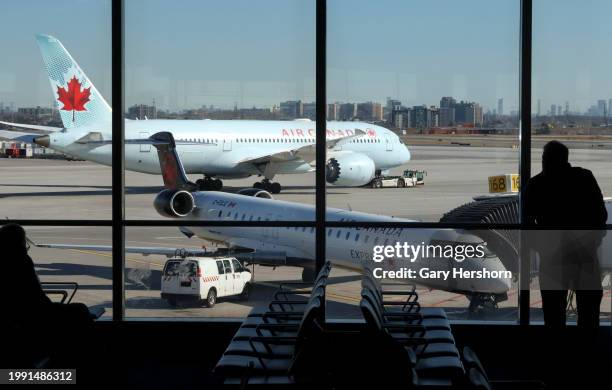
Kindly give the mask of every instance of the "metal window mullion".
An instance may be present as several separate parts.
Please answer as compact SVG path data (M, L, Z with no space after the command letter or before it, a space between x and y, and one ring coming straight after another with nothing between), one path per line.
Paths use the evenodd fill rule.
M114 321L122 321L125 317L125 295L124 278L125 256L125 233L124 220L125 216L124 197L124 120L123 116L124 98L124 41L124 0L112 0L112 104L114 108L112 112L112 155L113 159L112 170L112 304Z
M520 89L519 93L520 99L520 164L519 168L520 174L520 185L521 191L525 188L531 174L531 103L532 81L532 11L533 5L531 0L521 0L520 23ZM530 265L529 250L524 246L526 230L522 229L520 233L519 247L520 259L519 300L519 325L529 325L530 305ZM526 220L524 212L524 198L521 192L519 196L520 204L520 225L524 228Z
M317 274L321 270L325 262L326 244L325 228L326 206L326 183L325 176L326 154L326 60L326 0L317 0L316 5L316 207L316 233L315 248L316 252L315 261Z

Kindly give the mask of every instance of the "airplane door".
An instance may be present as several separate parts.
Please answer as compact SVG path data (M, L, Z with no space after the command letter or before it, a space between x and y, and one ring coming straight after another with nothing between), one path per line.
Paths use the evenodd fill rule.
M151 148L151 145L149 144L140 144L140 152L150 152ZM149 132L140 132L139 135L140 139L148 139L149 137Z
M393 151L393 145L392 141L389 137L385 137L386 146L386 150L389 151Z
M231 151L232 149L232 143L231 139L224 139L223 142L223 151Z

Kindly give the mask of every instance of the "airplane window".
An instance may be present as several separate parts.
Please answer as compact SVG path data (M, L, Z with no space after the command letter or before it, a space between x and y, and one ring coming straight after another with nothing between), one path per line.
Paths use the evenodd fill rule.
M359 236L361 235L357 234L355 236L355 241L357 242L359 240Z
M315 230L314 227L311 227L310 231L312 235L313 232L314 233Z
M306 227L303 227L302 230L304 233L306 231Z
M229 211L228 210L227 217L230 217L231 216L231 212Z
M221 218L222 214L222 213L221 209L218 214L218 218Z
M234 219L237 220L238 218L238 216L237 211L234 215Z
M337 232L336 237L337 238L339 238L341 233L341 232L340 228Z
M332 232L333 229L328 229L328 234L327 235L328 237L331 236Z
M258 216L257 221L261 221L261 217L259 217Z
M367 234L364 239L364 243L367 243L369 239L369 237Z
M253 215L250 215L249 220L250 221L254 220L253 219Z
M243 220L244 222L246 215L244 214L242 214L242 216L241 220Z
M348 240L350 236L350 231L346 233L345 240Z

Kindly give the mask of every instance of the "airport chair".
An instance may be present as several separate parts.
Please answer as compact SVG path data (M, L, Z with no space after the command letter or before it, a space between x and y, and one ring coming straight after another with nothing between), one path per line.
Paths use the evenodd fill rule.
M302 301L287 301L283 300L273 301L269 304L269 308L273 309L264 313L260 316L254 317L247 317L243 322L241 326L243 328L249 328L256 327L261 324L276 324L299 323L300 320L306 306L315 298L325 299L325 283L322 281L320 285L316 286L313 290L308 300ZM273 310L276 306L283 308L282 310Z
M406 290L383 290L379 283L369 272L365 272L362 281L362 287L368 287L379 296L381 302L383 302L384 306L393 306L393 309L385 307L385 310L395 311L396 310L400 310L420 313L425 318L440 318L447 319L446 314L443 309L437 308L423 308L418 301L418 293L412 289ZM403 306L395 303L399 301L389 301L384 299L384 296L407 297Z
M391 356L401 356L396 349L401 348L405 353L404 370L414 369L413 380L413 385L417 388L426 386L446 388L451 388L454 384L459 383L463 380L465 373L460 359L456 356L418 357L413 349L415 345L425 345L428 341L421 337L401 337L388 332L397 326L385 324L381 321L374 306L367 299L362 298L360 302L360 308L365 319L368 332L374 342L383 348L378 356L384 357L383 364L391 364Z
M414 314L410 313L396 313L395 316L400 317L397 321L387 321L383 316L377 304L372 298L368 291L364 290L362 293L362 299L366 301L372 306L373 314L387 331L391 337L401 339L413 338L416 340L425 340L425 343L416 343L414 347L415 354L420 357L450 356L459 358L459 353L456 347L454 338L452 334L449 330L427 330L427 328L421 325L408 322L401 322L402 318L412 319Z
M417 306L417 310L411 310L407 309L407 304L403 301L386 301L380 291L369 279L364 279L362 282L362 289L369 291L385 315L397 313L410 313L421 319L421 323L425 324L432 327L437 326L437 327L450 330L450 325L443 310L433 308L434 310L421 309L419 302L409 302L413 306Z
M249 354L245 355L224 353L214 369L215 373L223 376L230 383L248 383L250 377L257 376L260 382L272 383L276 382L285 383L309 381L312 377L312 372L322 371L325 367L312 367L318 361L312 358L315 354L319 354L324 343L322 343L323 330L318 322L323 306L320 298L316 298L308 306L304 313L304 317L297 330L293 335L273 336L259 336L250 338L251 350L265 350L267 354ZM279 354L274 353L279 346L284 348L283 353ZM285 352L291 352L289 358Z
M322 283L326 283L331 269L331 262L326 262L324 266L315 279L314 283L292 282L282 283L274 295L274 300L266 306L254 307L247 316L247 318L254 317L260 317L265 313L273 311L284 311L288 308L291 308L293 304L303 304L307 302L308 298L303 297L304 294L310 294L314 291L316 287L321 285ZM294 303L280 302L283 301L289 301L290 295L293 299ZM304 286L300 288L288 288L288 286ZM311 289L304 289L304 287L311 287ZM294 299L297 297L302 297L298 299Z

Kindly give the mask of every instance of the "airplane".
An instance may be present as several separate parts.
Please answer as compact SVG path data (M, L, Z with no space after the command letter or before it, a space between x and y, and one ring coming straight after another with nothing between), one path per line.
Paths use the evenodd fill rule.
M150 135L162 131L171 131L174 137L187 174L203 174L196 182L200 190L220 190L223 185L221 179L245 178L252 175L263 176L263 180L256 182L253 186L277 194L282 190L280 183L271 181L276 174L295 174L313 171L315 162L316 123L307 119L288 121L239 120L180 120L125 120L125 168L132 171L154 174L160 174L158 158L147 141ZM15 134L14 138L51 148L68 155L110 166L112 162L111 143L111 108L59 40L49 35L37 35L36 38L45 63L54 96L58 105L64 128L4 122L0 123L19 128L38 130L49 134L44 135L23 133ZM410 153L407 147L394 132L380 126L363 122L328 121L326 133L327 154L326 177L328 183L341 186L361 186L367 184L377 175L410 161ZM0 136L11 137L10 131L4 131Z
M269 192L249 187L235 194L216 191L198 191L196 185L188 180L171 132L159 132L150 137L152 145L157 149L165 188L154 198L153 206L159 214L166 217L207 221L281 221L286 220L309 221L315 218L315 206L273 199ZM483 247L483 256L456 262L447 258L419 258L413 263L392 259L373 266L389 271L410 267L417 272L426 267L430 272L450 271L455 266L472 271L485 269L499 273L508 272L499 257L487 249L482 239L465 231L451 229L369 228L326 228L326 258L340 268L358 271L371 268L373 247L377 245L393 245L397 242L447 246L470 245ZM302 268L302 280L307 281L314 279L315 240L314 227L259 227L183 226L178 229L186 236L223 244L229 248L231 255L246 263L273 266L293 266ZM470 298L470 308L485 303L496 303L507 299L507 292L511 287L512 278L498 277L477 279L471 278L452 278L446 279L423 277L419 275L409 281L431 288L464 294ZM416 222L412 220L332 208L328 208L326 214L327 221ZM205 256L211 254L203 249L126 247L126 252L146 254ZM75 245L65 244L33 244L40 247L67 249L80 249L106 251L111 250L110 246Z

